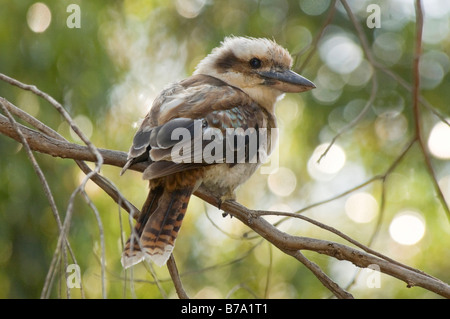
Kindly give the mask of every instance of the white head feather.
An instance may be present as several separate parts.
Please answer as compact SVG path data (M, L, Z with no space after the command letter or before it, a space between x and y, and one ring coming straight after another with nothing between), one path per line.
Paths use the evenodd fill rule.
M249 62L252 58L256 58L262 61L263 65L262 69L270 70L274 69L287 70L292 66L292 59L288 51L273 41L265 38L235 37L226 37L219 47L214 48L211 53L202 60L197 66L194 74L203 74L213 76L241 89L262 106L272 112L277 99L284 93L269 86L262 85L262 79L251 68Z

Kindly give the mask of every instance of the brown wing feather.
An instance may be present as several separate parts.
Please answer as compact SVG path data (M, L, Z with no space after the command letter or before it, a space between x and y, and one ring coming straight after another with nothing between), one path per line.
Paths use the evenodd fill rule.
M127 163L122 173L130 166L139 161L150 161L150 167L159 160L172 161L170 149L175 143L171 143L169 134L176 128L187 128L191 121L197 119L204 120L205 127L217 128L225 134L226 127L242 127L245 122L247 126L253 127L262 121L263 115L261 110L244 92L237 88L228 85L224 82L216 78L204 75L195 75L164 90L156 99L150 111L144 119L133 140L133 144L130 149ZM171 165L163 164L167 174L193 168L191 165L180 165L178 160ZM144 174L144 178L152 178L164 176L160 173L155 175L155 169L149 169L148 173ZM200 136L195 137L201 140L196 141L204 147L206 142ZM195 141L187 141L193 144Z
M201 162L193 157L198 155L192 148L199 144L202 150L212 141L204 138L204 132L208 130L221 133L221 138L227 140L227 128L240 128L244 131L249 128L274 127L275 123L272 115L256 104L249 96L239 89L229 85L218 79L204 75L195 75L172 86L161 93L158 97L135 135L129 154L129 160L123 171L135 162L142 161L149 161L149 166L143 176L146 179L159 178L173 173L203 166L198 164L207 165L222 159L208 155L201 158ZM173 139L172 132L181 128L186 129L190 138L182 141ZM188 150L187 155L181 156L171 150L176 144L179 149ZM199 122L201 133L196 135L194 127ZM226 149L224 148L222 162L225 162ZM228 141L224 146L229 146L232 141ZM163 161L165 164L156 164ZM174 154L178 158L173 158Z

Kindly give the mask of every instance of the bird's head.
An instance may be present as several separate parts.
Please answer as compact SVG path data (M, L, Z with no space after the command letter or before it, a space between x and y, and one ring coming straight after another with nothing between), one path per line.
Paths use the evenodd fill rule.
M273 41L263 38L233 37L227 37L225 40L197 65L194 74L203 74L212 76L218 78L227 83L241 89L246 93L254 100L269 111L273 112L275 102L284 93L297 93L306 91L315 88L315 84L291 70L292 63L292 59L288 51Z

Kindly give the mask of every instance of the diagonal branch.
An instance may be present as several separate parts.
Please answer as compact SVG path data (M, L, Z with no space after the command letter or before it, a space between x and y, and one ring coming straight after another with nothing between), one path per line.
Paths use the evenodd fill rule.
M365 268L374 264L378 265L381 272L390 275L406 282L408 287L420 286L450 299L450 286L440 280L416 270L409 269L400 264L389 261L364 251L352 248L348 246L329 241L305 237L295 236L282 232L262 218L258 213L245 207L234 201L227 201L221 204L221 209L233 215L264 238L284 252L289 251L294 251L308 250L323 254L342 260L347 260L359 267ZM32 150L58 157L90 161L97 160L88 147L55 139L17 123L20 128L24 137ZM104 160L104 164L121 167L126 163L127 154L125 152L103 149L98 150ZM5 116L0 115L0 133L10 137L20 142L21 140L9 121ZM196 191L195 195L209 203L217 207L219 200L205 189L202 188ZM146 166L144 162L129 167L133 170L142 172ZM295 258L300 255L294 253ZM342 295L347 294L342 290Z
M107 193L112 199L133 216L137 216L139 212L137 208L126 199L109 180L98 174L91 174L91 180ZM17 116L31 125L47 136L61 141L68 142L64 137L43 123L0 96L0 102L4 104L7 107L8 111ZM91 173L92 171L88 165L84 161L80 160L74 159L79 168L87 175ZM27 130L28 128L23 127L21 128Z
M327 255L340 260L346 260L362 268L377 265L381 272L397 278L407 283L408 287L420 286L450 299L450 286L439 280L422 272L397 262L361 245L333 229L327 229L336 233L361 249L357 249L335 242L291 235L281 231L266 221L262 216L269 213L250 210L234 201L226 201L221 204L221 209L234 216L280 250L302 262L337 298L353 298L350 294L336 284L315 264L305 258L301 251L308 250ZM6 116L0 114L0 133L13 139L24 145L30 155L34 151L62 158L74 159L83 171L86 164L82 161L88 161L97 163L95 171L84 171L96 182L102 184L104 189L112 198L129 212L131 217L136 217L138 210L124 199L107 179L99 175L99 167L104 164L120 167L124 166L127 160L127 154L123 152L97 148L88 140L84 141L86 145L80 145L69 142L53 130L16 107L5 99L0 97L0 102ZM183 298L187 297L180 280L175 261L171 258L168 268L179 296ZM9 82L19 87L32 91L40 96L44 97L57 108L62 107L50 97L33 86L26 85L0 74L1 79L7 78ZM218 206L219 199L205 189L201 188L194 194L212 205ZM35 127L38 131L17 123L12 117L11 112ZM384 180L403 157L400 157L385 174L374 178ZM141 172L145 169L148 163L139 163L129 168ZM297 217L318 225L318 223L303 217ZM270 214L288 215L281 212L271 212ZM415 140L413 140L404 153L411 147ZM62 230L59 241L64 238ZM99 219L98 213L94 207L97 219ZM100 231L102 236L101 222L99 222ZM67 221L66 215L63 230ZM325 225L319 225L326 229Z
M58 240L57 251L62 247L64 257L63 261L67 269L68 264L66 251L65 249L66 245L62 245L63 241L68 246L73 258L75 257L70 247L66 234L65 229L66 223L62 224L56 204L52 193L49 185L33 154L32 150L29 145L21 129L9 111L6 103L4 103L4 98L0 103L1 108L6 115L13 130L17 136L19 142L23 145L27 155L42 185L45 194L48 200L55 219L57 223L60 232L60 236ZM49 279L50 274L53 273L51 266L47 279ZM44 292L46 286L48 286L44 284ZM46 283L50 282L46 279ZM54 264L52 261L52 267ZM55 257L54 261L57 259ZM68 292L69 297L70 292Z
M420 77L419 64L422 51L422 38L424 18L423 13L422 4L420 0L416 0L415 4L416 16L416 32L414 56L412 69L413 73L412 99L413 105L412 104L414 118L415 132L415 137L419 144L424 160L427 169L430 176L438 198L446 214L449 221L450 221L450 208L445 199L437 179L426 144L423 138L423 133L421 120L420 97ZM445 120L444 122L448 124Z
M434 292L450 299L450 286L443 282L420 271L409 269L400 264L394 263L357 249L352 248L348 246L334 242L305 237L294 236L281 231L274 227L255 212L245 207L234 201L224 201L221 206L223 210L231 214L277 247L283 251L309 250L341 260L346 260L361 268L366 268L372 265L377 265L382 273L384 273L406 282L408 287L419 286ZM215 206L217 200L213 195L209 194L207 190L202 189L196 193L197 196Z

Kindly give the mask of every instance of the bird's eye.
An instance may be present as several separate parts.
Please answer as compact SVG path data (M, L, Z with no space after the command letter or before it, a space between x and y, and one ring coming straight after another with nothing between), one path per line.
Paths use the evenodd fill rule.
M262 61L257 58L252 58L249 62L251 67L254 69L256 69L260 68L262 63L260 62Z

